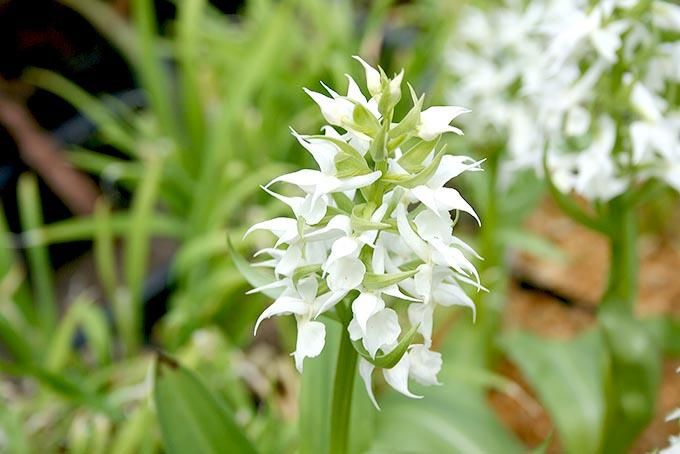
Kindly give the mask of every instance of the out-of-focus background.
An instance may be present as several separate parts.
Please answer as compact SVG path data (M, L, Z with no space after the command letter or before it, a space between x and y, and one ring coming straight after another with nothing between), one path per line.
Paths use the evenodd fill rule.
M257 337L251 336L255 319L269 302L264 295L246 295L249 286L237 270L228 251L227 236L245 256L269 240L256 235L240 241L249 224L284 213L284 207L264 197L258 187L279 174L313 164L288 129L315 134L323 120L302 87L320 90L319 80L345 88L345 72L363 80L363 70L350 56L359 55L391 74L401 69L429 105L456 103L457 91L467 89L456 72L463 32L469 50L477 27L471 7L486 14L535 2L287 0L215 1L169 0L0 0L0 400L0 452L162 452L163 448L157 413L149 404L149 371L157 350L169 352L197 374L228 406L240 428L261 452L314 452L326 429L304 433L314 423L299 418L303 406L314 406L326 389L322 379L315 395L300 395L310 375L333 366L322 358L307 365L301 378L287 353L295 348L294 320L266 321ZM625 373L611 366L597 341L598 303L607 283L611 248L603 236L576 223L557 207L544 183L530 173L499 191L492 171L461 182L478 206L495 205L494 233L462 220L461 235L479 248L487 263L479 265L489 293L478 297L478 322L451 308L437 316L435 343L446 358L440 387L423 389L424 399L412 402L377 384L383 411L375 412L361 393L351 452L524 452L541 446L549 452L605 452L607 437L629 437L620 452L646 453L665 447L679 426L664 419L680 402L680 331L680 206L677 193L665 187L639 209L639 285L635 312L655 346L646 354L653 366ZM629 403L643 414L633 426L607 411L608 392L622 381L650 383L651 408L633 392ZM478 135L451 138L455 151L483 158L508 142L500 133L485 144ZM466 125L504 115L487 102L481 109L471 104ZM623 349L648 348L632 342ZM677 98L666 100L677 109Z

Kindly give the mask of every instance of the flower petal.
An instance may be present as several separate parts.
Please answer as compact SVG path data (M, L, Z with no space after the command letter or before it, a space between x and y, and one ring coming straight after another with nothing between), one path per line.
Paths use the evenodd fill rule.
M379 311L370 317L367 322L363 339L363 343L370 356L374 358L378 350L385 346L393 344L396 342L401 331L397 314L394 310L388 308Z
M298 141L312 156L323 173L331 175L335 174L336 170L334 160L339 151L338 147L328 140L315 139L303 136L299 134L291 128L291 131L293 135Z
M356 55L352 57L359 62L364 67L366 80L366 84L369 91L372 96L376 96L380 94L382 90L381 82L381 78L379 73L376 69L371 66L360 57Z
M409 353L403 355L402 359L392 368L383 370L383 374L388 384L397 391L408 397L415 398L422 398L422 396L415 395L410 392L408 388L408 380L410 363L409 358Z
M433 316L434 308L433 304L413 303L408 306L409 321L413 326L418 325L418 332L422 334L426 344L428 347L431 343L433 326Z
M337 260L329 267L327 281L328 286L331 291L348 291L357 288L363 280L366 270L365 266L359 259L350 257L344 257Z
M399 233L404 241L420 259L427 262L429 259L429 253L427 244L413 231L407 218L406 212L406 208L404 204L399 204L396 209L397 228Z
M246 237L256 230L266 230L271 232L281 240L286 243L283 239L289 240L293 238L297 235L297 221L292 218L280 217L258 223L249 228L244 235L244 239Z
M372 388L372 374L374 367L371 363L361 357L359 360L359 373L364 383L366 391L371 401L377 410L380 411L380 408L375 398Z
M433 106L421 112L420 123L418 129L418 136L424 140L428 141L433 140L442 133L449 132L454 132L458 134L463 134L459 129L449 126L449 123L458 116L465 113L470 112L470 110L462 107L454 106Z
M304 357L317 357L321 352L325 344L325 337L326 333L324 324L316 321L300 321L298 324L298 329L296 346L296 350L293 354L298 371L302 373Z
M287 296L281 296L263 311L257 320L254 329L254 335L256 334L260 324L262 321L273 316L280 315L287 315L291 314L302 315L307 311L308 306L303 301L298 298Z
M354 317L361 329L365 332L368 319L379 311L384 309L385 305L382 299L374 293L365 292L360 294L352 303L352 310Z
M437 375L441 369L442 365L442 358L440 353L429 350L425 345L412 345L409 351L409 375L419 383L426 386L436 385L440 384L437 378Z

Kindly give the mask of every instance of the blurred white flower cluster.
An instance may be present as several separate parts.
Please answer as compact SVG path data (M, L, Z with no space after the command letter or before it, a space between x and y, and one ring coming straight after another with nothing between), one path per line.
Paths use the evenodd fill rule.
M466 125L467 137L487 143L490 137L499 144L508 144L501 175L507 183L522 169L532 168L542 175L544 152L548 153L547 165L556 186L565 193L573 191L590 200L610 200L625 191L631 183L638 183L655 177L680 191L680 6L665 0L606 0L595 2L583 0L507 0L504 8L487 10L467 8L462 15L447 61L449 69L456 80L452 91L461 102L476 106L475 124Z
M434 309L438 306L460 305L475 308L459 283L466 283L481 289L477 271L466 255L477 256L472 248L452 234L455 222L450 213L464 211L479 221L473 209L455 189L445 185L463 172L480 170L479 163L467 157L448 155L439 143L441 135L448 132L462 133L449 122L468 110L459 107L437 106L422 110L423 97L418 98L409 84L413 106L400 122L393 122L394 107L400 100L403 71L391 79L359 58L355 57L364 67L369 95L368 99L350 76L346 95L341 95L324 85L328 95L304 89L318 105L328 125L324 126L322 135L293 135L315 160L319 170L305 169L275 178L263 189L290 207L295 217L281 217L255 224L246 234L259 230L269 231L278 238L274 246L257 252L254 256L267 258L255 265L273 269L276 280L251 292L279 290L281 294L261 315L255 328L266 318L277 315L293 314L297 320L296 367L302 371L304 358L318 356L325 345L325 325L317 319L322 313L337 318L347 327L347 333L360 355L359 372L373 401L371 375L375 368L382 368L386 382L405 395L415 397L408 389L409 377L424 385L438 384L437 376L442 364L441 355L431 350ZM288 189L294 189L299 195L282 195ZM406 331L401 328L407 320L410 328Z

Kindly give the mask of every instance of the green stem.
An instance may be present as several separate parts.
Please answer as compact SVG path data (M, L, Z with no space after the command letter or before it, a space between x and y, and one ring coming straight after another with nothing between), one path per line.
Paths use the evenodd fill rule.
M346 454L348 450L350 418L354 380L356 374L357 358L357 354L345 329L341 331L341 339L336 366L335 378L333 391L331 421L330 448L330 454ZM347 328L344 324L343 328Z
M628 203L627 199L623 196L611 201L609 208L611 221L609 238L610 242L610 265L608 285L602 299L602 308L619 310L632 315L637 294L638 257L637 250L637 222L634 211Z
M494 336L497 334L502 312L496 304L503 303L493 296L497 294L503 294L501 274L498 269L502 264L502 251L497 237L498 229L497 180L498 182L499 150L493 149L488 155L485 167L486 187L483 195L484 199L484 210L482 220L480 252L484 259L479 266L484 285L491 289L490 293L481 292L477 293L475 300L480 333L480 340L484 346L487 361L492 353Z

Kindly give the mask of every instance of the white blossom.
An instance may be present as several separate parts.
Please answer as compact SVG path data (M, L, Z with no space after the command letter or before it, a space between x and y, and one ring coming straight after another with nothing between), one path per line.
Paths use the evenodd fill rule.
M391 79L356 56L364 69L370 98L366 98L354 80L348 76L348 88L345 97L324 85L330 96L307 90L330 125L323 126L324 135L303 135L292 130L292 134L316 162L318 169L303 169L275 178L262 189L289 206L294 217L281 217L255 224L246 232L269 231L277 238L275 245L256 252L258 268L273 271L272 282L250 291L278 292L279 296L258 318L255 331L265 319L279 315L293 315L297 322L296 367L302 371L305 358L317 357L324 348L327 322L319 317L330 313L345 326L342 336L348 336L360 356L359 373L374 404L371 377L375 367L382 369L384 380L397 391L409 397L418 397L409 390L410 378L423 385L436 385L442 364L441 354L432 351L433 319L437 307L458 305L470 308L474 316L474 305L463 288L469 285L482 290L477 271L468 257L479 258L472 248L455 235L452 212L465 212L480 222L476 212L457 190L447 185L462 173L479 171L481 162L464 156L447 155L435 145L442 134L463 132L449 123L468 109L460 107L436 106L414 112L404 124L393 121L393 108L401 97L402 71ZM408 142L425 147L416 158L392 143ZM422 100L414 100L414 107L421 108ZM399 141L386 140L386 133Z
M456 82L450 98L476 106L474 122L464 123L469 141L505 144L506 151L501 162L501 181L509 184L523 169L533 169L542 177L544 152L548 154L548 169L555 184L562 192L573 192L587 199L607 201L651 178L657 178L680 191L680 112L673 98L680 82L680 43L671 38L680 31L680 7L668 0L653 0L651 8L637 8L634 0L612 0L594 3L583 0L539 0L526 3L507 0L504 8L483 10L467 7L459 20L461 25L453 38L448 61L449 70ZM620 69L629 67L633 75ZM671 33L659 33L660 28Z

